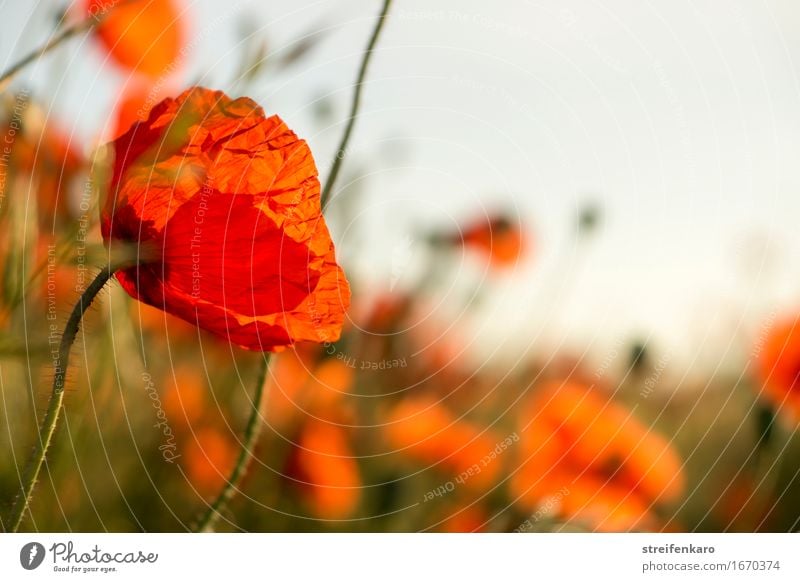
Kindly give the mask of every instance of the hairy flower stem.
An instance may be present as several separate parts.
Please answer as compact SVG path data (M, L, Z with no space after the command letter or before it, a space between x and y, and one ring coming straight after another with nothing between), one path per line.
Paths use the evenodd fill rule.
M383 6L366 49L357 78L348 121L338 147L321 196L321 205L324 210L329 200L343 160L346 155L348 145L355 123L360 105L362 91L369 63L382 29L387 19L392 0L384 0Z
M192 529L196 532L212 532L223 509L236 492L253 456L252 452L260 436L262 425L260 418L264 407L269 358L265 357L260 369L253 404L244 435L244 444L236 463L224 487ZM349 118L331 167L327 181L321 195L321 205L323 210L329 199L354 127L360 105L362 89L371 57L389 12L391 0L384 0L383 6L364 54L356 82Z
M118 267L106 266L96 277L84 292L73 309L65 327L61 340L57 357L54 363L55 370L52 391L45 415L41 424L38 437L23 474L21 490L13 504L9 518L5 525L7 532L17 532L28 507L33 491L63 408L63 394L70 352L78 332L83 316L99 292L103 288Z
M237 491L242 479L246 473L253 458L253 453L262 431L262 415L267 392L266 387L269 366L270 354L266 353L260 365L255 392L253 399L251 411L244 431L243 446L236 461L235 465L223 488L191 530L197 532L212 532L226 505Z

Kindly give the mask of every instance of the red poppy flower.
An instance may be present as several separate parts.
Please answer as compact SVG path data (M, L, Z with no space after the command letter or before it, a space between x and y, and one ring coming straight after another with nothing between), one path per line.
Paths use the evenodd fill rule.
M629 410L610 400L607 396L578 383L555 381L546 385L523 409L520 421L520 466L510 479L510 488L519 505L533 512L544 506L562 518L587 523L597 530L620 531L635 529L654 529L658 527L652 508L657 504L677 500L685 490L685 478L682 461L669 442L634 418Z
M759 373L763 384L762 397L769 401L783 417L793 424L800 424L800 319L793 317L788 317L778 322L770 332L764 343L759 359Z
M174 367L166 376L163 381L167 388L162 400L165 413L170 420L175 419L176 423L182 428L186 425L191 425L199 423L208 409L206 381L204 376L194 367L184 365Z
M214 427L204 427L196 431L191 438L184 441L182 451L185 458L181 460L189 480L192 484L203 495L207 495L218 490L222 486L235 463L237 455L235 440L228 434Z
M465 485L479 489L490 487L498 480L503 464L495 449L505 439L472 422L458 418L442 404L426 397L415 397L406 399L390 411L384 430L388 444L406 456L421 462L436 466L448 473L458 476L468 474Z
M519 223L504 215L498 215L484 216L466 225L458 236L454 237L452 241L455 245L459 243L480 253L486 257L491 265L498 267L506 267L514 265L519 259L525 247L524 237Z
M139 76L132 76L124 85L121 90L120 96L114 107L114 114L110 129L110 139L115 139L122 135L137 121L146 121L150 110L157 102L159 96L173 94L170 90L148 81L147 79Z
M75 186L76 180L83 168L83 159L75 143L57 122L38 123L39 117L43 112L35 104L30 109L31 118L24 129L14 128L14 120L0 121L0 135L6 136L3 145L10 157L9 170L0 175L0 196L9 196L12 187L16 182L36 197L38 204L38 212L41 223L52 229L54 219L64 219L71 220L75 213L69 208L75 201L71 195L71 189Z
M309 418L335 423L347 422L352 406L346 399L354 380L355 368L349 366L342 360L334 358L326 358L319 362L307 361L295 350L288 350L274 360L271 366L271 375L273 386L270 396L270 404L267 411L267 418L272 428L283 434L291 431L293 427Z
M436 531L448 533L476 533L486 531L490 517L483 508L474 504L472 505L454 503L446 506L444 513L444 517L436 527Z
M95 34L108 52L112 59L125 68L155 77L168 72L169 68L178 58L186 36L179 9L174 0L127 0L123 4L117 0L85 0L85 12L91 17L103 19L95 29Z
M113 143L115 158L108 199L101 213L101 231L107 244L120 241L147 248L147 259L115 275L130 296L164 310L245 348L269 351L300 341L335 341L339 337L350 295L345 275L335 261L335 251L320 209L320 189L316 167L309 148L277 116L265 117L263 110L249 98L231 99L222 93L194 87L174 99L166 99L154 107L146 121L137 123Z
M9 238L7 224L4 220L0 220L0 276L2 276L5 283L8 279L8 273L6 269L9 252ZM0 286L0 329L4 330L10 313L10 307L7 303L8 291L5 284Z
M303 428L289 462L289 474L295 480L311 512L320 519L343 519L353 514L361 498L362 482L359 469L351 448L347 433L342 427L315 420L310 420Z

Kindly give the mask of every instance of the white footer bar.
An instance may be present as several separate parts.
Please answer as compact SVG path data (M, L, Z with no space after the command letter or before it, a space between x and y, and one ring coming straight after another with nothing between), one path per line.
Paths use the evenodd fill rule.
M583 576L593 580L800 580L800 537L793 534L356 534L0 534L0 580L169 580L169 576L196 576L195 580L246 580L256 574L258 580L322 580L326 582L448 580L571 580Z

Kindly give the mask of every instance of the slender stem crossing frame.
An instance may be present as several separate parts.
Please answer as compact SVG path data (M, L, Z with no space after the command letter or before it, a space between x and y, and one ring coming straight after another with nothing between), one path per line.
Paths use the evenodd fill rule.
M109 266L101 271L82 295L74 308L66 325L55 364L55 373L51 397L39 432L39 436L22 477L22 488L12 507L11 513L5 525L7 531L16 532L28 508L31 496L63 408L63 391L70 351L78 332L83 315L99 292L117 269ZM213 531L222 511L236 492L249 466L263 426L261 417L267 394L266 386L270 356L266 355L259 369L252 409L245 428L243 445L234 467L223 488L198 521L192 531ZM322 209L326 206L339 173L360 107L362 90L371 57L389 12L392 0L385 0L364 54L357 78L348 121L336 152L320 201ZM0 75L0 92L27 65L48 53L70 38L96 27L105 15L87 19L65 29L40 48L32 52Z
M4 91L18 73L31 63L41 58L59 46L64 42L84 32L86 32L96 27L114 10L120 6L130 3L133 0L122 0L105 10L91 15L85 19L66 28L54 36L46 43L40 47L32 51L1 74L0 75L0 92Z
M371 58L383 27L387 19L391 5L392 0L384 0L383 5L372 34L365 51L355 85L349 118L330 169L327 180L321 195L321 205L324 210L329 200L341 167L342 162L346 155L348 144L354 127L361 101L361 96L366 75Z
M74 307L65 327L61 340L57 357L54 363L55 370L52 391L45 415L40 426L38 437L27 463L21 481L21 490L14 502L8 519L5 526L7 531L16 533L28 508L33 491L63 408L64 388L70 352L78 333L83 316L97 295L115 271L117 267L107 266L99 272L96 277L83 293Z
M191 530L197 532L212 532L224 508L238 490L240 483L248 469L263 428L262 415L267 393L266 385L271 354L264 354L264 358L260 366L251 410L244 433L244 443L233 469L223 488Z
M197 532L212 532L225 507L238 489L239 484L246 473L253 456L252 452L256 445L261 433L262 425L260 417L264 409L267 392L265 385L267 381L269 362L269 357L265 357L259 371L256 390L253 401L253 406L244 432L244 445L233 469L223 488L191 530ZM363 86L370 60L388 15L392 0L385 0L364 54L357 78L348 121L338 147L324 188L320 200L321 207L324 209L329 199L343 160L353 130L360 106Z

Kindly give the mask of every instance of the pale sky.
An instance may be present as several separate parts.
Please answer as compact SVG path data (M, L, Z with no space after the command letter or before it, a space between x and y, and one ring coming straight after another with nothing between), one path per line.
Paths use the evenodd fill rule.
M514 207L532 231L534 249L528 261L502 280L483 279L486 295L477 318L458 333L503 347L507 354L548 349L561 340L578 353L591 344L596 358L622 337L651 337L658 351L670 351L673 361L713 370L731 342L751 336L771 310L800 308L800 81L800 8L796 0L696 1L550 1L397 0L365 87L364 104L340 186L356 176L364 192L357 218L346 224L334 222L334 235L347 267L376 286L389 286L396 249L411 240L411 255L421 253L413 238L425 224L453 225L488 206ZM299 36L322 28L328 32L308 56L282 71L267 70L246 92L308 140L324 178L345 117L358 62L380 2L363 0L274 2L205 0L187 3L198 41L192 44L183 80L232 91L243 23L277 53ZM19 82L53 95L53 115L74 122L76 140L96 140L124 77L103 62L103 53L93 44L78 40L30 70ZM47 38L46 22L61 3L0 0L4 34L0 39L0 65L5 66ZM571 232L578 206L591 200L603 207L603 230L578 246ZM483 280L481 263L459 257L454 270L461 283L448 292L447 310L460 314L465 289ZM316 99L331 94L333 106L328 127L321 127L312 114Z

